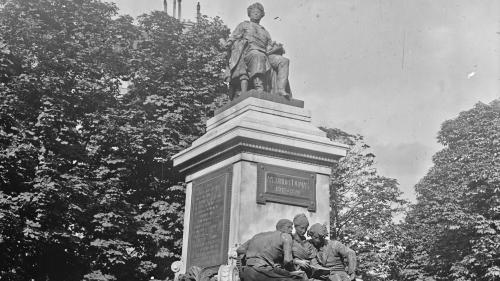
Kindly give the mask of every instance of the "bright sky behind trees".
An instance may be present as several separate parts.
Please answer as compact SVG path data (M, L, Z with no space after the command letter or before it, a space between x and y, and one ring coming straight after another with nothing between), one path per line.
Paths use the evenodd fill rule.
M442 122L457 116L459 112L470 108L479 101L487 103L500 96L500 19L499 14L500 2L492 0L477 2L462 0L431 1L363 0L260 0L266 10L266 16L261 22L269 31L274 40L283 43L291 62L291 83L294 96L305 101L305 106L313 112L313 120L319 126L335 127L350 132L364 135L368 144L372 146L380 173L398 179L406 198L414 199L413 187L432 165L431 156L441 148L435 138ZM241 21L246 19L246 7L254 1L214 0L200 0L202 13L211 16L219 16L232 30ZM162 0L115 0L122 13L136 16L149 11L163 9ZM183 18L193 19L196 13L196 0L182 0ZM173 6L172 0L168 0L170 14Z

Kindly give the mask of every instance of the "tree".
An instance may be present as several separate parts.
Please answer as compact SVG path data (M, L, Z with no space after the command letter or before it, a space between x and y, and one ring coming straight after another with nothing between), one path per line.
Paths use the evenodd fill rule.
M193 26L186 28L177 20L161 11L139 17L139 28L142 32L132 53L130 79L131 85L129 89L118 96L116 105L93 115L91 119L93 123L88 125L93 156L97 164L94 171L105 179L102 183L108 189L112 187L124 197L116 197L115 202L126 202L138 207L126 212L138 226L132 242L123 247L137 257L140 277L148 276L163 277L171 275L169 264L180 258L182 242L184 197L184 187L177 183L184 181L173 169L170 158L204 133L204 123L211 112L212 104L225 87L219 77L225 62L224 52L219 45L219 39L226 38L229 32L219 19L202 18ZM100 257L107 263L113 263L117 246L113 246L117 233L109 232L99 238L94 245L99 251ZM100 228L104 230L109 221L101 219L116 215L114 202L100 213ZM95 276L106 271L102 263L93 268ZM89 280L98 278L90 275Z
M211 110L211 105L224 85L215 78L222 69L224 54L218 43L218 39L228 37L228 30L219 19L203 18L187 30L179 21L159 12L141 17L137 26L129 16L117 17L116 5L93 0L30 1L20 0L1 0L0 6L0 107L0 276L6 280L131 280L169 277L168 263L180 257L184 192L180 177L171 167L170 156L182 149L203 132L202 124ZM120 91L120 85L125 79L133 84L128 91Z
M116 70L123 66L117 58L121 55L112 51L115 46L121 43L120 30L125 27L110 17L116 15L116 6L94 1L2 1L3 6L0 12L0 33L9 55L21 63L18 72L8 72L0 87L1 103L1 124L0 135L2 150L0 161L2 241L1 245L2 261L1 276L6 279L34 279L75 280L86 271L90 256L84 254L89 249L87 231L92 218L85 206L95 199L92 189L92 181L88 179L88 161L85 139L78 127L87 114L112 103L114 94L119 88L114 79L119 75Z
M375 155L368 151L369 147L360 136L354 136L337 129L328 129L322 128L330 139L342 142L350 146L347 156L341 159L332 172L330 189L331 199L331 238L339 239L349 244L357 252L359 264L359 270L364 280L397 280L395 270L396 257L401 253L402 249L398 239L399 229L393 222L394 215L401 211L407 202L400 198L401 193L396 180L378 174L374 166Z
M445 147L433 156L434 165L417 185L417 203L412 208L407 219L408 224L419 227L413 247L407 248L417 256L424 257L415 268L426 275L438 280L500 280L500 199L500 101L496 100L489 104L478 103L470 110L462 112L454 119L444 122L438 135L438 140Z

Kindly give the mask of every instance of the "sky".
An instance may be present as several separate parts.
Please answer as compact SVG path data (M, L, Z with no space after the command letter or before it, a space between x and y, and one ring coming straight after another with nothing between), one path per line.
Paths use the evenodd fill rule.
M283 44L290 62L290 80L294 98L304 100L306 109L311 110L314 125L343 129L347 133L362 134L376 156L377 168L380 174L397 179L406 199L415 200L414 186L426 173L432 165L432 156L443 147L437 143L436 137L442 123L446 120L454 118L462 111L470 109L478 102L488 103L500 96L500 1L494 0L471 1L465 0L259 0L264 5L266 14L261 23L271 34L272 39ZM232 31L240 21L247 20L246 7L256 1L240 0L200 0L201 12L211 17L219 16ZM135 17L141 14L163 9L163 0L114 0L121 12ZM182 19L195 19L197 0L182 0ZM166 0L171 14L174 0Z

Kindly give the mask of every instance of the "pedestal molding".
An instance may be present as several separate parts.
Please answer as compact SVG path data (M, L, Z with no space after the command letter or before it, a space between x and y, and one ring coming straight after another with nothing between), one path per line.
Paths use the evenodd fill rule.
M247 152L284 159L310 164L330 167L337 162L341 156L314 150L310 150L287 145L259 140L243 137L237 137L230 140L193 157L181 163L174 163L182 173L189 170L191 174L206 167L238 154Z

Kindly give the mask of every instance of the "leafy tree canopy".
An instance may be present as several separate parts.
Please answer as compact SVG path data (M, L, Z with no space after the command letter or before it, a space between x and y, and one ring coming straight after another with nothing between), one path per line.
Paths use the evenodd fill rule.
M478 103L470 110L460 113L458 117L444 122L438 135L439 142L444 145L443 149L433 156L434 165L416 187L418 202L412 209L407 219L408 223L418 230L414 246L409 248L422 262L414 269L436 280L500 280L500 207L500 101L496 100L489 104Z
M394 272L394 263L397 256L402 251L397 238L400 229L393 222L394 216L403 210L407 202L400 198L401 194L396 180L380 175L374 166L375 155L370 152L369 147L364 141L362 137L349 134L337 129L322 128L330 139L351 145L346 157L342 158L332 172L330 188L331 202L331 236L348 244L355 250L358 256L359 272L364 280L397 280L397 276Z
M163 279L169 275L169 263L179 258L181 244L184 191L181 181L169 162L170 157L203 133L203 124L223 86L217 77L223 68L225 54L219 45L219 39L227 37L229 32L219 19L203 18L188 28L160 11L139 17L137 25L130 16L118 16L116 5L94 0L43 0L39 1L0 0L0 184L0 275L3 280L143 280L153 276ZM124 80L131 85L129 89L120 89Z

